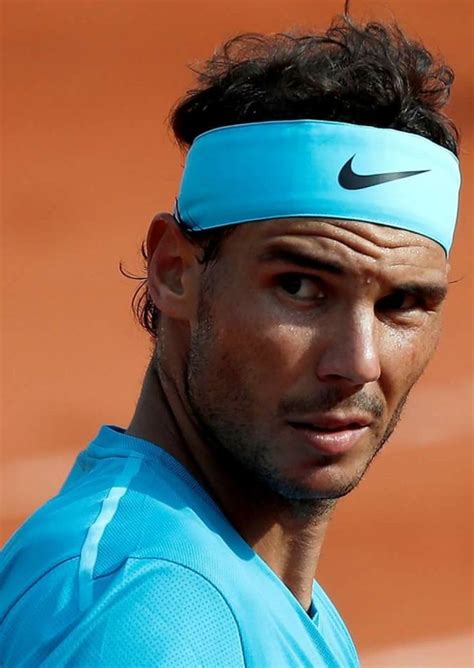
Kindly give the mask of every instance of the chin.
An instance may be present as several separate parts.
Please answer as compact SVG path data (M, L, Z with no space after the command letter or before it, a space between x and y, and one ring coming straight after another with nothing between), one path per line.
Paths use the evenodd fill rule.
M334 457L326 457L317 467L313 466L303 474L290 477L279 476L279 480L265 481L275 492L286 499L303 500L335 500L345 496L357 487L368 467L367 463L354 469L348 465L344 466L344 455L336 461Z

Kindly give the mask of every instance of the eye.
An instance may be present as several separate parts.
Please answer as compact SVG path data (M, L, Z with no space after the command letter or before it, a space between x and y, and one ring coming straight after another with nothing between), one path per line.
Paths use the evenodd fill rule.
M304 301L308 301L324 299L325 295L320 286L317 278L299 274L284 274L277 278L278 285L287 293L293 296L298 300Z
M419 296L402 290L398 290L380 300L377 305L379 311L400 311L405 312L423 308L423 304Z

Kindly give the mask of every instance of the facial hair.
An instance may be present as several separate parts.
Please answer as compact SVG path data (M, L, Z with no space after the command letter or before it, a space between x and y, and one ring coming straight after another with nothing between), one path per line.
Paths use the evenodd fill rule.
M288 479L272 461L272 444L266 436L251 424L252 400L244 388L234 386L226 377L226 361L225 354L219 361L218 371L213 374L215 333L208 291L204 289L201 296L198 315L198 325L192 334L185 366L184 389L187 401L202 437L218 460L238 479L241 485L263 485L281 498L292 508L292 512L302 518L320 516L328 511L338 498L345 496L357 486L374 459L395 429L412 386L408 390L399 402L387 426L378 439L370 457L366 458L352 477L324 494L314 489L309 489L297 481ZM327 411L334 408L350 410L358 409L376 419L384 415L384 402L363 391L345 398L339 389L332 387L320 391L317 397L284 401L278 408L279 416L298 413ZM334 456L320 455L320 466L334 464ZM209 385L202 380L211 378Z

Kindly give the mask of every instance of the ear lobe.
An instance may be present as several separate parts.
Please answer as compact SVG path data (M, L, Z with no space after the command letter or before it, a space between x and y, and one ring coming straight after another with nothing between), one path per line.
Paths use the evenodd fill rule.
M190 305L194 296L193 281L188 279L195 263L195 257L192 251L190 242L183 236L174 219L169 213L160 213L155 216L149 228L146 242L148 261L148 289L155 306L163 313L173 318L180 319L187 319Z

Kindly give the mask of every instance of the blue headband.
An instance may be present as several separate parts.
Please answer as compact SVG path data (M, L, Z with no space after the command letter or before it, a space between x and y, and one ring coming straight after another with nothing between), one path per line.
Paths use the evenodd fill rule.
M316 217L355 220L380 224L415 232L437 241L449 253L456 222L460 176L458 160L450 151L421 136L397 130L326 121L294 120L252 123L222 127L203 133L196 138L188 153L174 213L192 229L200 230L253 221L293 217Z

